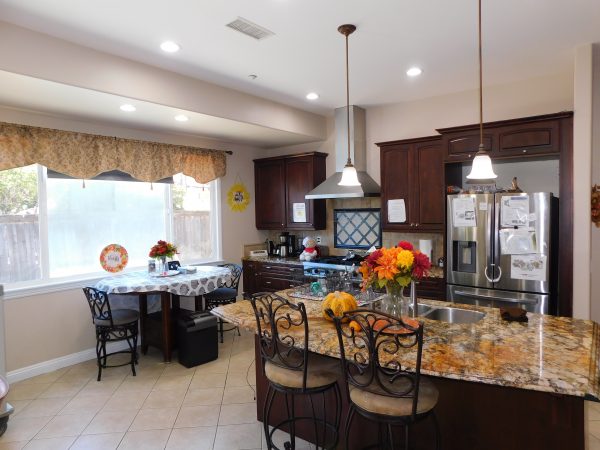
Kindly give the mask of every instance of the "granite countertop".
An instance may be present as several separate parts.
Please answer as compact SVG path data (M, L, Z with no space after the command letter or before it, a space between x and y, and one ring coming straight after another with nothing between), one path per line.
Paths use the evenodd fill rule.
M600 399L599 372L599 326L595 322L547 315L528 313L529 323L507 322L500 318L499 309L455 304L461 308L486 312L485 318L474 324L453 324L422 318L425 332L422 362L422 373L426 375L581 397ZM334 325L322 318L320 301L303 300L307 309L310 331L309 348L312 352L339 358L339 349ZM212 309L213 314L248 330L256 331L255 317L249 300ZM422 299L418 302L436 306L450 306L447 302ZM406 364L414 360L414 355L406 354ZM287 294L289 290L277 293L293 301Z
M302 266L303 262L304 261L300 261L298 257L290 257L282 258L277 256L257 257L252 257L248 256L242 258L242 260L249 261L254 261L266 263L280 264L284 264L298 266ZM428 278L444 278L444 269L438 266L432 266L429 273Z

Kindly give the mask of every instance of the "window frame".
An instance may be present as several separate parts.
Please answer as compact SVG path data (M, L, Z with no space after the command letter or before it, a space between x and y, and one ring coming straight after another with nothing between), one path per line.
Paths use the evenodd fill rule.
M64 277L50 277L48 238L47 178L47 167L37 164L38 182L38 214L40 250L41 279L11 283L4 283L4 295L0 296L0 300L5 300L68 290L78 288L95 283L104 278L111 276L111 274L100 269L96 272ZM221 214L221 180L217 179L208 183L210 187L211 210L210 221L213 250L210 258L199 260L184 261L188 265L212 265L222 263ZM165 189L165 200L166 206L165 223L166 239L172 242L173 234L174 211L172 201L172 188ZM145 270L147 266L129 266L120 273L126 273ZM112 180L103 180L109 182L115 182Z

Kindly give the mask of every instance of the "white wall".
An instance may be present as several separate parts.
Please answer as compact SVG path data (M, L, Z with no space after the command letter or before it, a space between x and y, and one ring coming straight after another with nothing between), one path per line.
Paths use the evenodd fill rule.
M227 158L227 174L221 181L222 230L223 240L223 260L235 262L241 260L243 243L261 242L265 236L254 227L254 176L252 159L262 156L263 151L257 148L231 144L189 136L159 133L123 128L112 125L75 121L27 112L0 108L0 121L27 124L31 125L176 144L202 146L216 149L231 150L235 153ZM95 344L89 311L80 288L60 292L4 300L5 311L6 355L7 371L11 371L92 348ZM245 212L235 213L229 210L226 201L227 190L238 178L246 184L252 200Z

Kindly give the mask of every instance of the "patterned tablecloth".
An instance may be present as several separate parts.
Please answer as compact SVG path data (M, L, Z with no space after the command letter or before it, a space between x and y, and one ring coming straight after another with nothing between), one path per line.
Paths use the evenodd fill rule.
M113 276L105 278L96 283L95 288L106 292L110 294L123 294L139 292L158 292L163 291L182 296L196 296L205 294L214 290L230 280L231 274L229 269L215 266L197 266L197 272L192 274L183 274L167 277L162 277L152 276L146 271L133 272Z

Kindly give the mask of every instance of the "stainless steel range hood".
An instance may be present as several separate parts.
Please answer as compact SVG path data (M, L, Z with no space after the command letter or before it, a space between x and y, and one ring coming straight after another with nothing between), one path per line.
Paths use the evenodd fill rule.
M380 197L380 186L366 173L366 115L364 109L351 105L350 110L350 152L353 163L356 168L360 186L339 186L338 184L341 179L343 169L347 159L347 124L346 107L335 109L335 126L336 138L335 142L336 172L306 195L305 199L348 198L373 197Z

